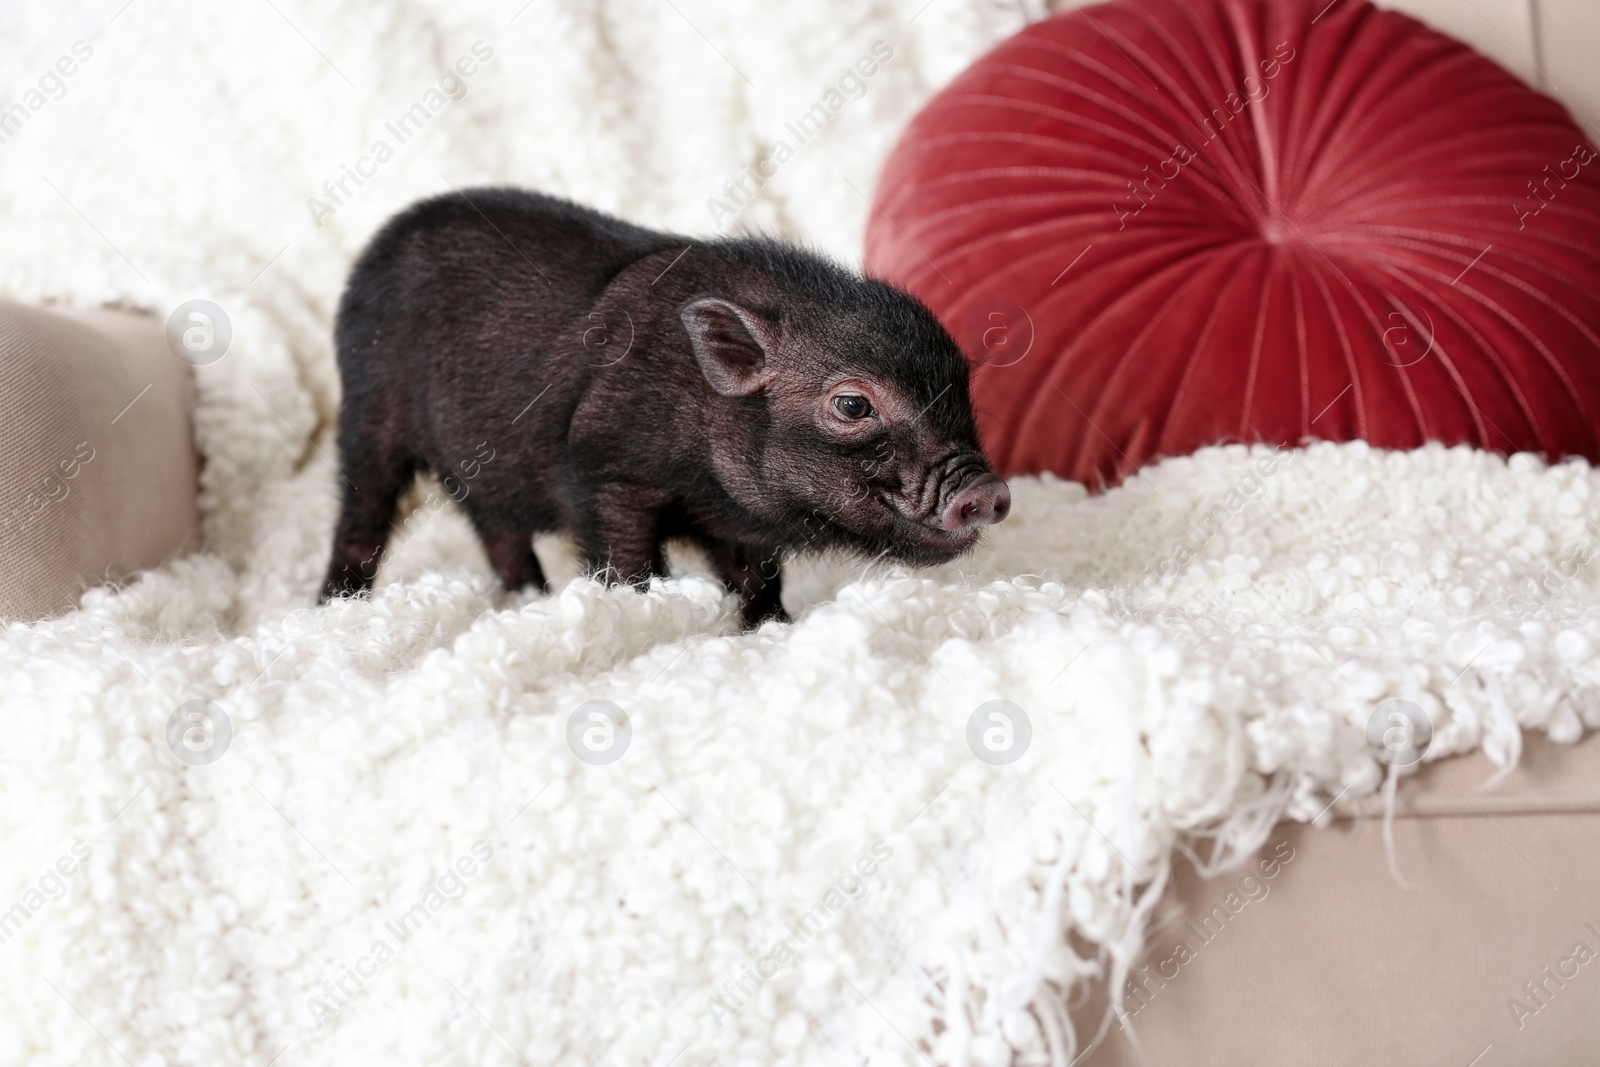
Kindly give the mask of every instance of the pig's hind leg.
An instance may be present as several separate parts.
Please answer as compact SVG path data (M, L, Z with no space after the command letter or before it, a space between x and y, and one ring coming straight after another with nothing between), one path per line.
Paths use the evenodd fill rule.
M382 455L368 448L361 434L352 429L341 433L340 456L341 508L333 539L332 558L317 602L324 603L337 596L353 595L371 588L397 509L399 497L416 476L413 463L404 455Z
M532 531L495 529L484 524L477 515L472 515L473 524L482 542L491 565L506 590L513 592L529 586L548 592L548 584L540 563L532 547Z

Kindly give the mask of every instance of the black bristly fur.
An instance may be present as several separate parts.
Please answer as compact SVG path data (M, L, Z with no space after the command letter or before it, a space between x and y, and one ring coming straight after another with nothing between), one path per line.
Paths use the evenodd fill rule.
M421 470L437 473L468 515L506 588L545 584L531 536L544 531L570 532L586 565L613 580L634 581L663 572L663 541L682 537L701 544L744 603L745 623L783 616L777 561L790 550L838 549L925 565L949 560L970 546L977 531L946 532L936 520L951 496L989 470L978 445L965 357L925 305L890 285L860 277L802 249L761 238L696 240L646 230L564 201L513 189L474 189L418 203L394 218L371 241L352 271L337 317L335 337L344 393L338 433L343 499L322 599L370 588L402 494ZM871 398L876 418L849 423L835 415L837 390Z

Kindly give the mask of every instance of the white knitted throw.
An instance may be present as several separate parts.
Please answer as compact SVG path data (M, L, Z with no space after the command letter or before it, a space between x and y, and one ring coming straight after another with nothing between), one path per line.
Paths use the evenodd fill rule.
M0 11L0 66L35 86L80 39L92 50L0 148L0 292L20 299L169 309L192 297L222 305L235 335L226 357L199 370L207 551L86 599L80 612L0 636L0 1064L712 1064L1069 1064L1094 1034L1063 1007L1080 982L1112 980L1133 960L1180 835L1214 836L1225 859L1258 845L1278 817L1305 819L1383 782L1365 728L1386 699L1412 700L1433 720L1432 758L1481 747L1502 765L1516 760L1524 726L1568 742L1600 722L1600 615L1589 560L1600 541L1600 479L1590 467L1433 448L1403 455L1325 444L1286 453L1226 447L1163 463L1104 496L1053 479L1015 481L1015 514L968 560L919 574L802 559L788 571L793 624L740 635L731 598L685 554L676 577L641 593L583 581L561 543L541 542L556 594L500 595L464 520L426 488L372 599L312 608L333 516L329 428L338 400L327 330L344 269L373 227L417 195L502 180L569 194L647 224L708 233L725 189L880 40L894 55L736 216L854 259L876 166L914 107L991 42L1041 13L976 0L828 1L776 13L694 0L403 2L371 8L298 1L203 7L168 0L9 6ZM968 744L969 719L994 699L1022 708L1032 736L1020 761L995 766ZM171 716L190 700L221 709L209 740L168 736ZM386 129L433 91L440 105L404 142ZM628 746L614 763L584 762L610 730ZM611 701L628 721L589 719L589 701ZM444 78L481 41L473 75Z

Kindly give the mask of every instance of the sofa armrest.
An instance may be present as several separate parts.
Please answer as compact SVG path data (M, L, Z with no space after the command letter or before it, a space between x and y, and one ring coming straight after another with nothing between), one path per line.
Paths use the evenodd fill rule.
M1380 801L1340 807L1327 830L1285 822L1246 865L1206 880L1185 861L1175 861L1174 878L1154 913L1148 951L1124 987L1125 1012L1080 1067L1181 1063L1189 1067L1232 1067L1247 1064L1593 1064L1600 1035L1600 980L1589 962L1600 957L1600 869L1593 846L1600 829L1600 734L1563 747L1529 731L1519 767L1491 784L1496 769L1481 752L1428 763L1401 785L1392 828L1394 859L1404 883L1391 874ZM1105 1016L1106 992L1099 990L1074 1013L1081 1034L1091 1038Z
M0 619L32 621L71 610L86 587L155 566L191 548L197 540L197 462L190 422L195 393L191 367L170 352L161 322L147 316L112 310L64 313L0 301Z

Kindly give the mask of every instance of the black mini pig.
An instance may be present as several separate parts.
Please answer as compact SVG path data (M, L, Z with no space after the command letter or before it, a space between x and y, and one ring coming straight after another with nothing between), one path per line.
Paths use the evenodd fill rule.
M973 545L983 528L1006 517L1011 497L980 451L968 387L968 364L947 332L919 301L890 285L857 276L815 255L765 238L697 240L646 230L554 198L511 189L474 189L421 202L389 221L357 260L339 308L334 336L344 391L338 438L342 467L342 507L321 600L370 587L401 496L420 470L439 474L472 521L505 588L545 583L530 540L537 531L568 531L587 566L611 580L637 581L663 572L663 541L681 537L702 545L742 602L746 625L783 615L777 562L786 550L839 549L916 564L947 562Z

